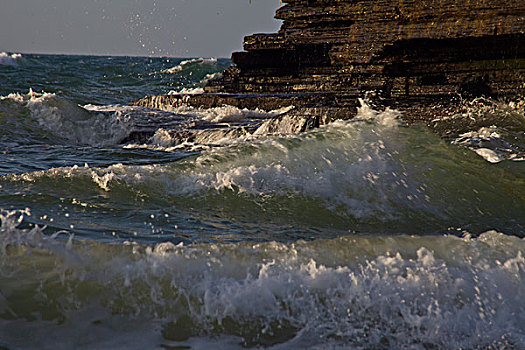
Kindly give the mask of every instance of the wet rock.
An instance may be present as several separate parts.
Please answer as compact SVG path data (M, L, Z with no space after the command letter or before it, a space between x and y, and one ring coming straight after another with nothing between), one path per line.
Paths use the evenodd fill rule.
M402 108L407 122L425 122L430 125L438 111L456 109L457 96L471 97L483 96L510 100L522 98L525 94L525 2L520 0L475 0L469 1L447 0L358 0L352 1L330 0L286 0L275 16L284 22L277 34L257 34L246 37L244 41L244 51L233 53L232 60L235 65L227 69L222 77L208 82L203 95L147 97L135 104L155 108L184 104L209 108L228 104L241 108L259 108L269 110L291 105L295 106L294 110L262 125L270 133L284 131L295 132L317 126L334 119L355 117L358 98L371 91L376 92L374 103ZM319 115L311 115L316 107Z

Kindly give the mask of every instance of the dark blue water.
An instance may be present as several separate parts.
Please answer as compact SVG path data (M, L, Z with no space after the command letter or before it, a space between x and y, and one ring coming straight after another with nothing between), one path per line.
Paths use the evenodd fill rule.
M523 130L496 126L463 130L444 141L422 126L406 127L398 119L402 111L373 111L364 100L356 118L298 135L269 135L252 131L281 111L247 111L228 106L211 109L184 107L157 110L129 106L130 102L144 96L196 90L231 64L229 60L31 55L0 54L0 293L0 347L11 349L132 348L137 349L242 347L384 349L389 348L525 348L525 174ZM474 100L466 103L466 113L502 115L519 123L525 119L525 101ZM196 125L213 125L216 129L192 128Z
M90 104L126 104L147 95L159 95L166 94L170 91L179 91L183 88L191 88L203 86L206 75L221 72L232 63L226 59L209 60L199 60L183 65L179 72L165 73L171 68L191 59L169 58L82 56L47 55L29 55L13 60L11 65L3 64L0 73L2 84L0 91L0 96L6 96L11 93L17 93L26 94L30 88L37 92L43 91L56 94L69 99L81 105Z

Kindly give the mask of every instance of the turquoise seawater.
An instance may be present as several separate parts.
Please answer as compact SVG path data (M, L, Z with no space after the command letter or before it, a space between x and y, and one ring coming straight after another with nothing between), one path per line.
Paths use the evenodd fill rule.
M375 110L363 101L357 117L298 135L265 135L256 131L237 135L229 132L183 139L190 127L212 125L226 131L234 125L252 128L281 112L241 110L227 106L211 109L184 107L160 110L129 106L130 102L144 96L196 91L232 63L225 59L198 59L1 54L0 62L0 349L224 349L268 347L275 349L494 349L525 348L525 133L518 127L487 126L459 131L445 140L421 126L406 126L398 120L403 111ZM467 100L460 114L489 114L524 125L525 101Z

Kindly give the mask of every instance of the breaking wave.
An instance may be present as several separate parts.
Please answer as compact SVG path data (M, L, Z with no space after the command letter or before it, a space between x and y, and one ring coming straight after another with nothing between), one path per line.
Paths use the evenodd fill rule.
M434 120L431 125L445 140L423 126L404 126L399 110L373 110L364 100L356 118L295 135L304 120L287 109L275 111L246 110L225 106L209 109L183 107L160 110L117 104L153 94L196 88L232 62L227 60L109 57L26 55L22 58L4 54L23 67L0 71L4 77L0 101L0 143L0 239L0 349L105 349L126 348L159 349L261 348L364 349L482 349L525 348L525 259L525 174L522 160L524 153L524 102L501 102L483 98L463 102L459 109ZM26 93L29 85L49 92ZM172 74L158 73L176 64Z
M520 348L525 346L525 333L523 313L525 293L522 287L525 276L524 240L492 231L484 233L477 238L446 236L343 237L332 240L301 241L293 243L250 243L189 245L162 243L152 246L135 244L109 245L92 242L74 242L65 232L46 237L40 228L19 229L21 213L5 212L0 215L2 223L0 234L0 280L2 284L0 334L2 341L18 348L29 348L37 344L49 347L48 337L60 339L59 348L111 348L115 337L124 345L131 338L144 347L190 346L194 348L205 348L212 342L232 347L315 348L351 347L356 348ZM30 338L23 335L37 329ZM130 315L135 326L128 322Z
M22 55L18 53L16 53L10 54L5 52L1 52L0 55L0 65L8 66L12 66L14 67L18 66L18 62L22 59Z
M179 73L185 70L189 70L194 69L196 65L201 65L214 66L217 64L218 60L217 58L197 58L195 59L185 60L183 61L179 64L175 66L168 69L163 70L162 73L171 74Z
M69 100L51 93L38 93L30 90L28 94L11 94L5 97L0 97L0 110L6 116L3 121L4 125L0 134L4 142L14 142L15 144L31 142L45 141L53 143L61 143L85 145L95 145L99 146L115 144L124 138L129 132L130 121L117 115L109 116L92 113Z
M521 161L525 160L525 134L522 132L514 132L506 130L503 128L494 125L487 127L482 127L476 131L471 131L460 134L452 143L467 147L475 152L489 162L494 163L498 163L504 160L508 160Z
M113 165L106 168L67 167L4 177L6 181L17 183L32 182L46 186L58 186L63 178L92 182L94 186L110 193L118 193L123 190L161 200L166 206L183 198L204 198L211 203L220 200L224 201L223 207L230 210L254 201L261 207L245 213L248 221L260 222L262 213L268 218L274 215L285 217L301 226L331 227L335 223L341 228L355 232L428 233L444 231L451 227L467 227L474 232L482 232L492 228L523 236L525 206L522 177L511 168L495 168L468 151L446 143L430 132L420 128L404 127L396 124L394 112L377 112L363 108L360 119L338 122L310 132L294 136L254 138L247 142L233 142L226 147L203 150L201 154L167 165L159 164L139 166ZM162 135L158 132L152 139L158 144L170 145L170 134Z
M471 100L462 100L459 108L448 115L444 115L432 121L433 126L438 132L442 132L452 143L466 147L470 149L490 163L498 163L504 160L520 161L525 159L525 100L521 99L516 101L505 102L486 98L478 98Z

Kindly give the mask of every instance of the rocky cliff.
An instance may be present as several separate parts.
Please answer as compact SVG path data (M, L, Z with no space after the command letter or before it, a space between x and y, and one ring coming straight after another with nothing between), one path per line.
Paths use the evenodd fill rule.
M147 97L136 104L151 107L185 104L208 107L230 104L241 107L273 109L288 105L297 107L288 114L309 119L304 128L320 125L337 118L351 118L355 113L359 98L372 91L373 99L384 106L394 106L403 110L408 121L430 121L437 106L444 108L459 96L491 96L496 98L513 99L525 95L525 0L516 0L284 0L285 5L277 11L276 18L284 20L280 31L274 34L258 34L246 37L244 41L244 51L233 53L232 60L235 65L227 69L220 79L210 81L202 95L186 96Z

